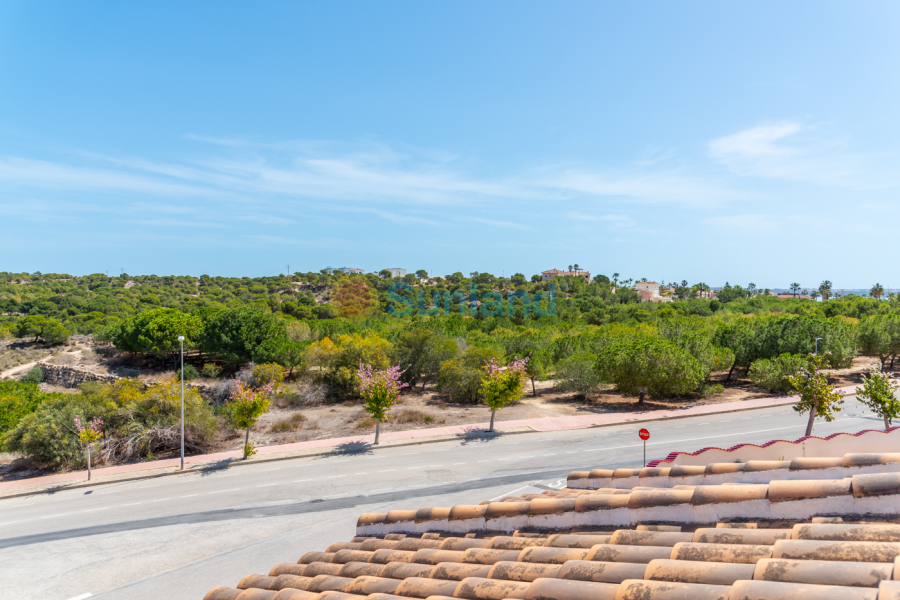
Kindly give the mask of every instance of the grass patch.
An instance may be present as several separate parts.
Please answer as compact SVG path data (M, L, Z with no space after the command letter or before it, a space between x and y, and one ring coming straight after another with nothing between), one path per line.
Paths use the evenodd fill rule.
M395 412L393 420L399 423L432 423L437 422L433 416L421 411L413 409L408 409ZM443 420L438 422L444 422Z
M306 417L298 412L288 419L281 420L272 425L271 430L273 432L280 432L295 431L303 426L304 421L306 421Z
M356 428L361 429L370 428L375 426L375 421L370 418L366 418L361 421L357 423Z

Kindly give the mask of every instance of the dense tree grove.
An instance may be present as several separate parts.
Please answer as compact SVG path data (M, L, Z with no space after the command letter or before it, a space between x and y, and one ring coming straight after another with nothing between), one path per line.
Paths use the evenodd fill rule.
M727 287L711 300L707 284L674 284L675 303L644 303L618 274L588 282L576 276L545 282L518 273L506 279L483 273L428 279L425 272L394 279L378 274L357 275L311 273L265 278L180 277L30 274L0 273L0 338L15 336L36 345L56 345L70 335L93 334L97 341L174 370L182 335L190 366L206 376L232 376L249 363L280 365L284 373L320 385L330 400L360 400L360 365L379 370L395 367L408 390L430 384L457 403L484 402L484 369L524 359L523 376L532 381L553 378L559 388L585 398L610 387L637 399L679 396L689 398L711 393L710 374L741 372L766 389L784 393L809 354L817 350L827 368L847 367L858 353L879 358L884 369L892 368L900 350L900 300L853 296L820 302L760 294L754 285ZM0 425L5 447L26 452L49 465L76 465L83 460L66 429L76 411L80 419L102 418L107 427L102 448L106 456L129 456L167 447L171 416L166 389L88 386L81 394L60 396L40 393L35 384L18 383L0 388ZM211 439L213 408L197 396L193 401L195 447ZM62 437L40 450L36 445L43 434Z

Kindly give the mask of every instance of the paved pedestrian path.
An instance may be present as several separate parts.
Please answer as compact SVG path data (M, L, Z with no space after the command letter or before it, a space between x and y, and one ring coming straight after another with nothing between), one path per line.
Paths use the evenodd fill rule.
M789 405L797 402L797 396L782 396L675 409L606 413L498 421L494 426L500 434L570 430L689 417ZM241 450L185 457L185 469L196 470L332 453L360 451L373 448L374 434L316 440L288 444L259 447L256 455L247 461L241 460ZM481 423L406 430L382 433L379 447L391 447L420 443L444 441L460 438L486 435L489 423ZM176 474L180 471L180 459L176 458L94 469L91 484ZM0 483L0 498L87 484L87 471L75 471L66 473ZM856 385L839 389L845 393L855 393Z

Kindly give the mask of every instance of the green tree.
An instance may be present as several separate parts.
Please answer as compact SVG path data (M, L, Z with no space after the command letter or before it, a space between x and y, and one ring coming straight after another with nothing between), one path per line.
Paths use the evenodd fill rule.
M821 295L823 301L828 301L832 294L832 282L828 280L824 280L819 286L818 290Z
M687 352L669 341L647 339L605 346L598 353L598 372L601 380L614 383L619 391L626 394L639 396L639 403L643 402L644 395L648 393L654 397L664 397L688 393L695 390L703 379L703 369L699 362Z
M65 343L71 334L59 321L39 315L30 315L20 321L16 330L16 335L21 338L34 337L34 343L42 339L46 345L59 345Z
M596 355L587 352L572 355L560 362L555 368L555 388L562 391L575 392L579 398L585 398L590 394L596 392L602 382L596 367L597 359Z
M479 392L483 400L491 410L491 417L489 431L494 432L495 412L518 400L522 397L527 376L525 372L525 365L528 359L515 359L504 369L496 365L493 359L484 368L485 372L482 376Z
M890 358L890 368L893 369L895 360L900 353L900 315L872 315L861 320L859 324L859 350L864 355L878 357L881 363L881 369L885 369L885 364Z
M394 362L404 369L402 375L402 380L414 387L420 380L424 391L426 383L436 379L442 362L452 359L458 353L458 347L454 341L442 336L429 329L417 327L401 332L393 348Z
M795 282L790 285L790 289L795 298L796 296L799 292L801 288L800 284Z
M494 348L486 347L471 347L459 356L441 363L437 383L437 390L449 393L451 401L473 403L479 400L479 391L484 366L490 364L491 360L498 360L502 357Z
M526 364L526 374L531 382L532 386L533 396L536 396L535 380L541 380L546 379L549 373L550 361L549 353L544 349L538 349L528 353L528 360Z
M875 283L870 290L870 295L874 298L880 300L884 293L884 287L879 283Z
M821 371L828 365L828 353L821 355L810 354L800 371L796 374L788 377L793 389L800 397L798 403L792 408L802 415L809 411L809 415L805 436L811 435L815 417L823 417L827 423L835 419L835 413L841 410L840 405L844 402L842 393L836 390L834 386L828 383L827 375Z
M185 348L191 348L196 344L202 328L201 318L170 308L160 308L143 312L128 319L120 326L113 340L114 345L121 350L151 355L164 361L167 356L173 356L173 362L180 349L179 336L185 336Z
M858 400L867 406L877 415L884 419L885 430L889 429L894 418L900 417L900 403L897 396L898 384L893 382L887 374L876 368L872 370L868 376L862 375L863 386L857 390L856 396Z
M426 279L428 278L428 274L426 270L420 269L415 272L415 276L420 279Z
M205 353L234 365L254 360L254 353L267 349L261 347L265 342L269 342L270 348L288 340L287 333L284 327L275 315L253 308L230 308L226 309L202 312L202 332L200 338L200 346Z
M269 397L272 391L271 384L256 390L251 388L243 382L235 380L235 387L226 406L226 419L235 429L245 429L245 442L242 455L245 460L256 453L255 447L249 443L250 429L255 425L261 415L267 411L271 404Z
M748 375L754 384L771 392L787 393L792 389L792 385L788 379L789 376L797 374L806 362L803 356L784 353L779 356L769 359L758 359L751 364Z

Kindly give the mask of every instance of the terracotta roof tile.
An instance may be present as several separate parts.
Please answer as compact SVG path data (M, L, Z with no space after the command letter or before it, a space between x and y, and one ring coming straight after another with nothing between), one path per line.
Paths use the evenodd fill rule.
M468 577L487 577L492 567L490 565L472 564L468 564L452 562L443 562L436 565L429 575L429 578L460 581Z
M872 589L792 583L786 583L766 581L738 581L732 587L732 598L743 600L876 600L877 590Z
M534 581L529 587L524 600L615 600L620 585L604 583L542 578Z
M642 579L646 570L646 565L642 563L622 563L595 561L573 560L565 562L560 568L556 578L562 579L610 583L620 583L628 579Z
M752 579L755 567L753 564L702 562L665 559L656 559L649 563L642 578L650 580L718 585L730 585L741 579Z
M726 586L639 580L627 580L621 584L615 599L618 600L728 600L732 587Z
M762 559L756 564L754 576L746 578L759 580L857 587L877 587L881 580L890 579L894 564L885 563L771 559Z

